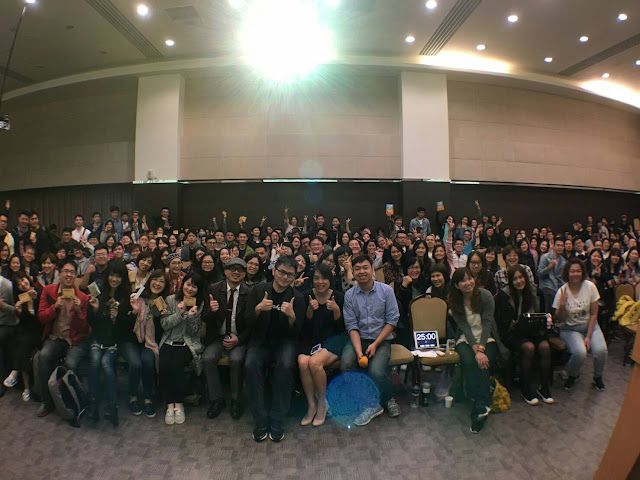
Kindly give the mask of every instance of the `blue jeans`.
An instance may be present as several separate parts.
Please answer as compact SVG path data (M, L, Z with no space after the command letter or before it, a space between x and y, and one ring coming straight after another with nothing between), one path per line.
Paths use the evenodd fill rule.
M90 354L89 384L91 396L95 399L99 398L100 388L100 375L102 371L104 377L105 397L108 404L115 404L117 396L117 381L115 368L115 364L117 356L117 347L115 346L101 348L99 344L92 344Z
M560 330L560 336L564 340L571 355L567 365L568 374L573 377L578 377L583 363L587 355L587 351L584 342L587 331L587 324L573 327L563 326ZM608 353L606 342L598 324L596 323L592 334L590 350L593 356L594 366L594 377L601 377L603 373Z
M137 397L140 383L142 380L143 397L146 401L152 399L155 376L155 356L153 352L140 343L128 342L123 342L118 345L121 354L127 362L128 366L128 383L129 395L132 397Z
M378 388L380 395L380 402L384 406L392 396L389 361L391 352L391 341L383 341L377 348L374 357L368 362L367 372ZM347 371L358 369L356 354L351 341L344 347L341 358L341 371ZM369 346L374 340L361 339L362 352L364 353Z
M52 405L52 400L48 388L48 381L50 376L62 358L66 355L65 362L65 366L76 373L79 365L83 358L87 354L89 347L88 340L82 340L78 345L70 346L64 339L46 339L39 353L37 364L34 364L34 369L38 369L38 376L40 380L39 390L43 402Z

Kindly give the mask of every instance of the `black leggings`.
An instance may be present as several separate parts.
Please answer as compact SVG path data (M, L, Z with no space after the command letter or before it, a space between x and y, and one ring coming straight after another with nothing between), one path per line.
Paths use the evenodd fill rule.
M532 386L535 374L534 369L537 363L540 379L540 384L544 390L548 389L550 384L551 353L549 343L546 339L542 340L534 341L526 339L520 342L520 360L522 372L521 388L524 394L528 394L537 390L537 384Z
M175 346L164 344L161 348L159 353L159 386L166 403L183 403L186 387L186 379L184 369L188 366L192 359L192 354L187 346Z
M484 413L485 407L490 406L492 401L490 376L492 372L496 367L497 355L497 346L495 342L486 343L485 352L489 360L489 369L480 369L475 358L475 353L470 345L465 342L457 344L456 350L460 356L465 384L468 396L473 400L474 404L472 414Z

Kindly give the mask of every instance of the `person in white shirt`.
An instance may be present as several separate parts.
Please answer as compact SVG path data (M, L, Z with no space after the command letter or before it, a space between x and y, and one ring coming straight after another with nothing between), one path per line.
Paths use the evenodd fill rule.
M571 355L567 367L569 375L564 385L566 390L572 389L579 375L588 351L592 353L594 364L593 387L602 392L605 388L602 377L608 353L606 342L597 321L600 296L596 286L589 280L586 268L582 261L574 257L568 260L563 271L563 278L566 283L557 291L553 304L556 320L559 324L561 337L566 343Z
M72 233L72 238L76 241L84 245L87 243L89 235L92 234L90 230L84 227L84 218L81 214L77 214L74 218L74 223L75 227Z
M464 245L463 240L459 239L454 242L453 257L453 265L455 269L462 268L466 267L468 258L466 254L463 253Z

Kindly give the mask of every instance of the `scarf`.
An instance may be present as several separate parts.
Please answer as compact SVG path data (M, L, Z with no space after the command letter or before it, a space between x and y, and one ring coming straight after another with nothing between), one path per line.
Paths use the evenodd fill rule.
M134 332L139 342L144 343L145 347L151 350L154 354L156 360L155 364L157 370L159 366L159 348L155 339L155 325L149 308L143 298L138 298L137 301L139 309L133 329Z

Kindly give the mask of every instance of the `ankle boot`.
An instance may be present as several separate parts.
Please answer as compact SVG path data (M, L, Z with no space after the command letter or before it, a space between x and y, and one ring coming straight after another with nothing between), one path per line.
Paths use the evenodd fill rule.
M116 427L119 425L118 410L117 405L115 404L110 404L108 408L109 414L109 419L113 426Z

